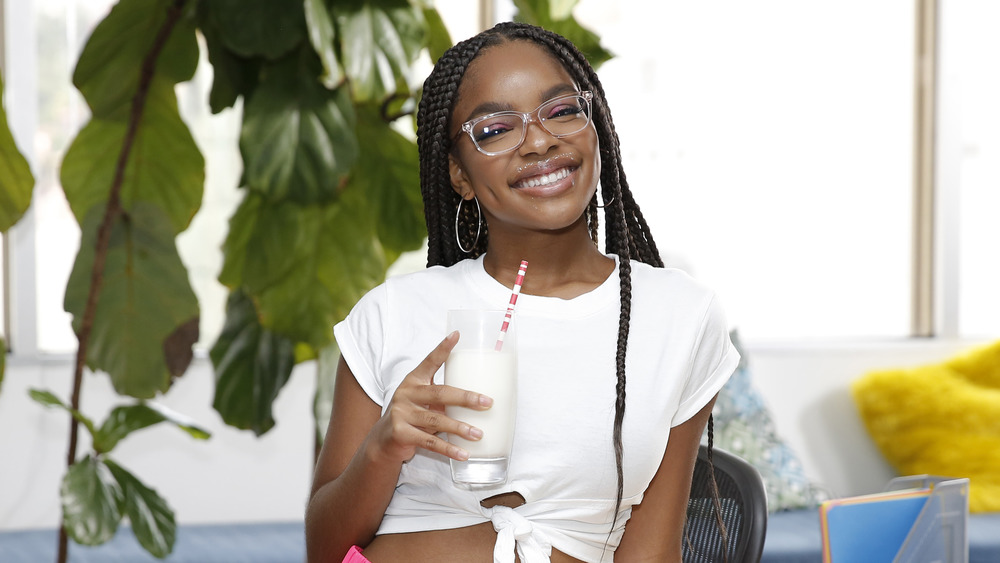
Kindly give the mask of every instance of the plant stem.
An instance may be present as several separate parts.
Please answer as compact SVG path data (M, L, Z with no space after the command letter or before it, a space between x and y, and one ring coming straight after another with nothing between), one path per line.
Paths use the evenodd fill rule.
M137 90L132 100L131 111L104 214L97 233L97 244L87 300L79 332L72 391L70 405L79 412L83 373L86 362L88 345L97 308L111 232L116 221L123 212L121 205L121 194L126 167L147 100L150 85L154 77L156 62L177 22L181 18L186 0L176 0L168 10L166 18L142 64ZM79 423L74 417L70 417L70 435L66 466L71 467L76 460ZM57 563L66 563L68 555L68 536L64 526L60 524Z

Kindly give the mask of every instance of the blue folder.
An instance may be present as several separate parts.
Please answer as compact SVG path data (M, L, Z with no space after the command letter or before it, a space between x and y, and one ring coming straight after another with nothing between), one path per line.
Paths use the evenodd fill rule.
M880 493L826 501L820 505L820 521L823 543L823 563L852 563L856 562L877 563L891 563L897 555L926 503L931 492L930 488Z

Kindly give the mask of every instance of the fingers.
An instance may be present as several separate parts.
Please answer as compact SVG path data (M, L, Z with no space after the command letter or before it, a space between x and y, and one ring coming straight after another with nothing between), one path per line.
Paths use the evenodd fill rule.
M426 405L433 410L440 410L445 406L458 406L476 410L485 410L491 407L494 399L486 395L473 391L458 388L446 385L428 385L412 389L410 396L413 401L419 404Z
M442 340L421 362L408 377L412 377L425 384L432 384L433 376L444 363L460 337L458 331L453 331Z
M459 389L449 386L433 384L433 376L444 364L459 338L459 332L453 331L442 340L421 362L408 376L400 387L410 400L418 404L425 405L434 410L440 410L445 406L460 406L476 410L484 410L492 406L493 400L488 396L472 391Z
M482 437L482 431L462 421L453 419L445 414L445 406L456 406L476 410L485 410L493 406L492 398L477 392L461 389L446 385L433 385L433 377L447 359L459 338L458 332L452 332L441 341L399 385L383 418L388 423L389 433L384 435L382 443L391 450L403 453L406 459L412 456L416 448L426 449L460 461L468 459L468 452L437 435L443 433L475 441Z
M439 412L424 409L424 410L406 413L404 407L394 407L397 411L391 414L393 422L393 436L396 442L402 445L407 445L432 451L460 461L467 460L469 456L468 452L456 445L450 443L439 435L443 433L462 437L468 440L476 441L481 438L483 434L481 430L463 422L452 419Z

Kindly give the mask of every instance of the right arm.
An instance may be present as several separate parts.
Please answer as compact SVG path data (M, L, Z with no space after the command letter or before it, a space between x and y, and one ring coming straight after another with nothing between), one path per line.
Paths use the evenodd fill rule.
M336 377L333 409L328 429L315 469L311 497L306 510L306 539L308 561L314 563L330 561L339 563L352 545L366 546L373 538L395 489L402 464L412 458L419 447L459 460L467 459L468 454L434 434L443 431L475 440L471 426L445 417L443 410L445 404L460 405L482 410L488 407L489 400L478 394L431 383L434 376L458 340L454 332L445 339L401 382L383 416L380 407L364 391L343 359L339 362Z

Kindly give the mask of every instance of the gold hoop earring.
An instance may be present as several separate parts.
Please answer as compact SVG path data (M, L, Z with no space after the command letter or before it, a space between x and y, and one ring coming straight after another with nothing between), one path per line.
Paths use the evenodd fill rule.
M460 250L464 253L469 254L474 250L480 236L482 222L481 209L478 202L478 200L475 196L472 200L476 202L477 212L477 230L475 239L472 244L470 249L464 248L460 240L459 227L459 221L461 213L462 204L465 202L464 198L460 200L457 207L455 225L455 229L456 241Z

